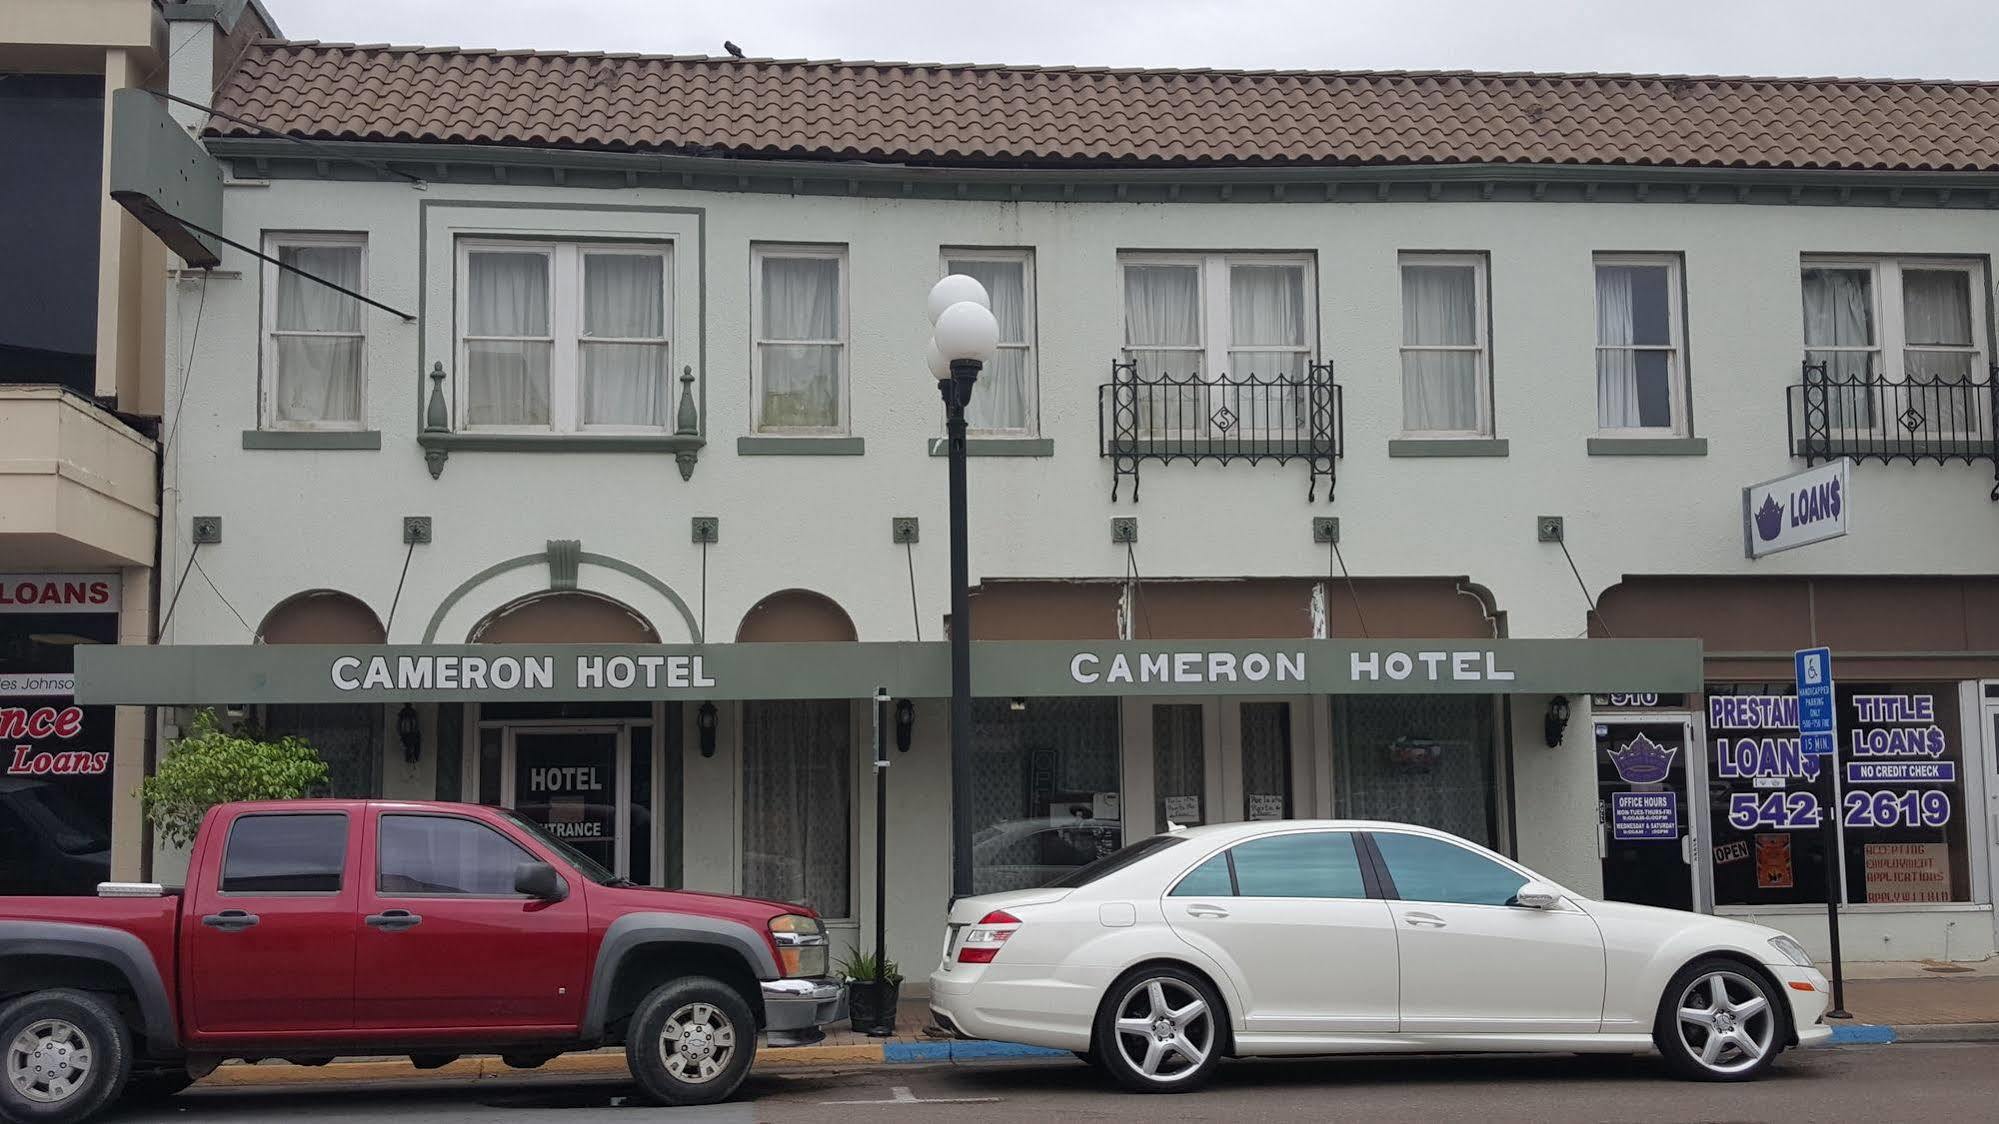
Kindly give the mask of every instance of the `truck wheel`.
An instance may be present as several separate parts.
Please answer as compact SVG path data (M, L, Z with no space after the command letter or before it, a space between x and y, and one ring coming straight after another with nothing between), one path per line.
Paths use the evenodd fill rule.
M708 977L692 976L669 981L655 989L640 1004L631 1023L626 1045L629 1067L645 1095L656 1103L674 1106L713 1104L731 1096L749 1071L757 1045L756 1017L742 997L726 984Z
M94 1116L119 1095L131 1068L130 1033L112 1006L94 994L60 988L21 997L0 1012L0 1118L38 1124L71 1124Z

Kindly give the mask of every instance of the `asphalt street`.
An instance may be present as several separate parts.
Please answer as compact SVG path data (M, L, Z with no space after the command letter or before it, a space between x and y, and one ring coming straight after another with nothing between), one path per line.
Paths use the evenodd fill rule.
M1727 1122L1988 1119L1999 1098L1999 1044L1896 1045L1828 1048L1787 1054L1768 1078L1750 1084L1689 1084L1668 1079L1654 1060L1563 1057L1430 1057L1257 1061L1225 1065L1215 1083L1199 1094L1137 1098L1117 1091L1080 1063L1046 1061L768 1073L751 1077L740 1103L705 1109L664 1110L636 1105L628 1082L524 1077L469 1084L403 1082L353 1086L190 1091L153 1110L119 1112L107 1118L126 1124L155 1121L401 1121L448 1122L542 1120L563 1124L649 1119L727 1124L798 1121L827 1124L941 1120L1014 1124L1025 1115L1074 1121L1141 1118L1152 1121L1348 1120L1442 1123L1454 1121Z

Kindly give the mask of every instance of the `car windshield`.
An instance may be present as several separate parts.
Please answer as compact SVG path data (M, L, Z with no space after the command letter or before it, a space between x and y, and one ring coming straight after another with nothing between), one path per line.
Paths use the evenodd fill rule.
M623 884L628 881L615 875L595 860L568 843L552 835L540 824L509 809L506 813L509 820L534 836L540 841L560 855L586 878L595 883L606 886Z
M1078 888L1099 880L1140 860L1164 848L1180 843L1182 839L1178 836L1162 834L1149 837L1077 868L1058 878L1044 884L1046 888Z

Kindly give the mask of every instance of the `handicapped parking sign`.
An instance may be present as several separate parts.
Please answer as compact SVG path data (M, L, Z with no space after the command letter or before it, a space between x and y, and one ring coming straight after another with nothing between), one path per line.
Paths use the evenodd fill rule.
M1833 755L1835 751L1835 726L1834 687L1830 648L1821 647L1796 651L1794 655L1801 753L1811 756Z

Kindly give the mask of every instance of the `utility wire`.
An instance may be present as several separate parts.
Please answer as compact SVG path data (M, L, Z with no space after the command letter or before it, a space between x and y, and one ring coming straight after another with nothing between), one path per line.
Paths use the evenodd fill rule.
M168 213L166 217L191 230L292 274L308 279L367 305L390 313L409 323L416 322L416 316L373 299L358 291L350 289L261 251L176 215Z
M175 449L174 440L181 419L185 397L192 375L191 367L205 310L206 291L212 270L203 269L196 318L191 332L182 367L182 379L176 395L174 414L165 443L166 449Z
M201 544L197 543L193 547L188 561L169 601L166 610L155 631L156 639L164 635L186 582L192 571L195 555L197 555Z
M1142 616L1145 634L1144 639L1151 639L1151 627L1148 607L1145 602L1142 582L1136 561L1134 544L1127 540L1127 584L1133 591L1134 620Z
M392 603L391 609L384 627L385 638L390 633L407 576L416 543L413 541L408 544L408 550Z
M204 581L231 612L248 633L254 638L256 630L252 628L222 592L191 552L190 561L196 571L200 573Z
M1363 638L1372 638L1368 627L1355 582L1352 578L1344 561L1337 539L1330 541L1332 558L1337 561L1340 572L1343 576L1356 612Z
M701 642L707 643L706 617L708 577L707 578L709 541L702 541L701 564L700 619Z
M1595 600L1590 593L1587 585L1582 578L1574 560L1567 547L1565 541L1557 540L1557 544L1565 556L1591 612L1603 628L1607 636L1615 636L1598 608Z
M915 640L921 642L920 612L918 606L917 590L913 564L913 543L906 541L905 545L908 568L913 630Z

